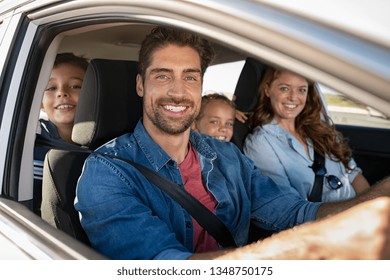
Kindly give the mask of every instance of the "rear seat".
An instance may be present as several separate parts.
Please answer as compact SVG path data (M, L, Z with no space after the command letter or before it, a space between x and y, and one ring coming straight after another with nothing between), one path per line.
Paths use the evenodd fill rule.
M88 147L93 150L110 140L127 132L132 131L142 114L142 100L136 93L136 77L138 70L138 63L134 61L122 61L116 60L94 59L90 64L85 75L78 103L74 127L72 133L72 140L77 144ZM89 245L88 239L80 224L78 212L74 208L75 191L78 178L81 173L82 167L87 154L52 149L47 153L44 164L42 198L42 218L55 227Z

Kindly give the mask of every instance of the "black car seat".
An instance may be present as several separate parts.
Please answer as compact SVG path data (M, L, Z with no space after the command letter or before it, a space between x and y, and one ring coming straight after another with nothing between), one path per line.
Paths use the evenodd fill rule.
M243 112L253 112L258 102L258 89L261 82L268 67L267 65L260 62L253 58L247 58L244 65L237 83L234 94L234 100L237 109ZM233 135L231 140L242 152L245 139L250 130L249 121L248 120L245 124L238 121L234 123ZM251 243L261 239L263 239L273 234L274 232L269 231L256 227L251 224L249 231L248 242Z
M268 66L258 61L253 58L247 58L244 65L240 75L235 89L234 96L234 101L238 110L245 112L253 112L257 104L258 100L258 89L261 81ZM249 132L249 126L248 122L244 124L238 121L236 121L234 125L233 136L231 140L242 152L245 138Z
M85 75L78 103L74 127L72 133L72 139L75 143L93 150L113 138L133 130L142 113L142 100L136 93L136 87L135 83L137 72L138 63L134 61L122 61L116 60L94 59L90 63ZM80 224L78 212L74 208L75 192L77 181L81 173L82 167L87 154L75 152L51 149L47 154L44 163L44 167L42 187L42 218L57 228L67 233L85 243L89 244L88 239Z

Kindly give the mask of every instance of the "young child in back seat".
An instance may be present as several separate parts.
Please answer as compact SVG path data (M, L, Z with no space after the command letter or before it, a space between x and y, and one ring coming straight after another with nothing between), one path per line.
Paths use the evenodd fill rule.
M232 137L236 111L235 108L235 104L229 98L224 95L217 93L213 93L202 96L201 108L199 114L194 122L192 126L193 129L201 133L209 135L213 137L222 141L229 141Z
M89 64L88 59L69 53L59 53L56 57L49 81L44 92L41 109L48 117L39 119L40 131L41 136L48 139L61 139L72 144L71 136L76 109L79 96L85 73ZM48 150L47 148L36 145L34 149L34 212L40 215L43 169L43 164L45 156Z

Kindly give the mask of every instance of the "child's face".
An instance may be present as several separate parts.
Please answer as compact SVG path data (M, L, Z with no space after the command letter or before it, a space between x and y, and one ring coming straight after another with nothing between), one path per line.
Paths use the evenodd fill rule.
M233 132L233 128L235 117L235 110L229 105L222 101L218 100L213 100L207 104L203 112L203 116L199 119L195 121L194 125L194 129L200 132L211 136L223 141L228 141L232 138Z
M73 125L76 108L85 72L80 68L71 64L60 64L52 70L49 82L45 90L42 102L42 109L47 113L49 120L53 122L57 127L67 125Z

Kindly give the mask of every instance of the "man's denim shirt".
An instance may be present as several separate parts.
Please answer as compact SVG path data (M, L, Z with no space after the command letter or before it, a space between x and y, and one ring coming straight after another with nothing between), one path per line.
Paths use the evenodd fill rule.
M81 223L95 249L111 259L186 259L193 254L193 225L190 215L177 203L157 187L153 185L136 169L122 161L95 154L91 154L86 161L78 183L75 207L80 213ZM217 200L216 214L227 226L239 246L246 245L250 220L250 216L257 225L266 229L279 231L315 219L319 204L304 201L288 186L277 186L267 177L261 175L251 160L242 154L234 144L225 142L191 131L190 141L198 153L204 184ZM134 133L126 134L107 143L97 150L104 153L113 154L135 161L161 174L183 187L183 183L178 165L164 150L153 141L146 131L141 120L136 127Z

